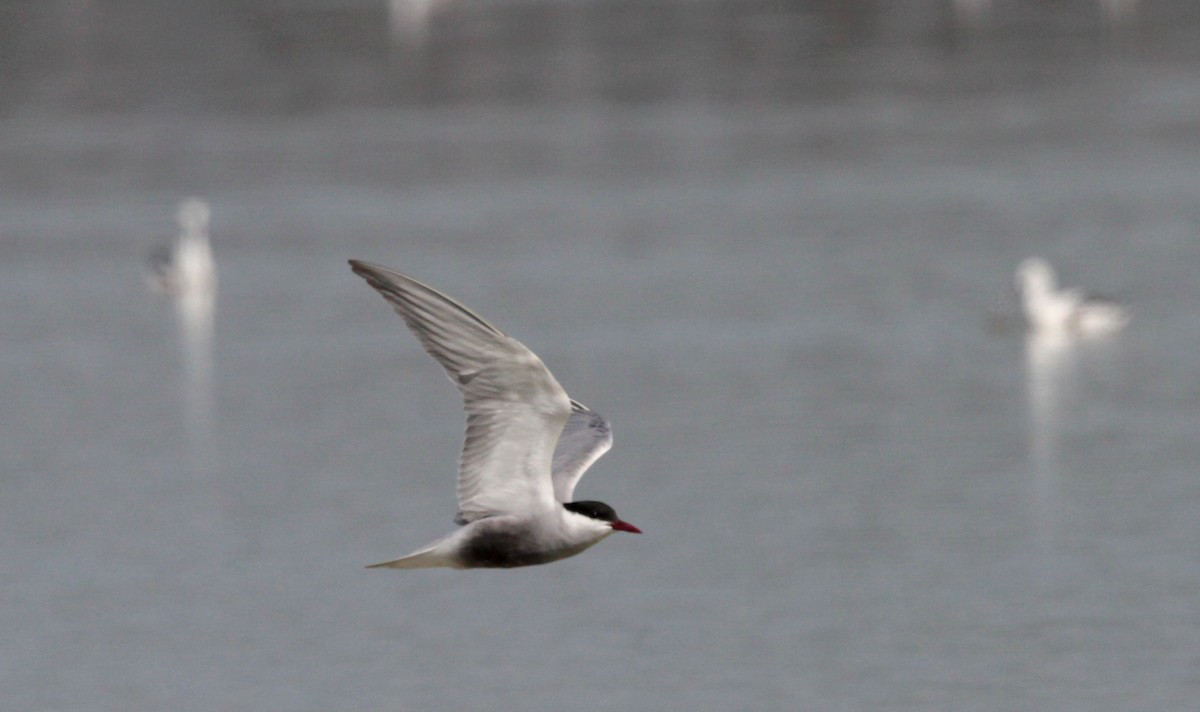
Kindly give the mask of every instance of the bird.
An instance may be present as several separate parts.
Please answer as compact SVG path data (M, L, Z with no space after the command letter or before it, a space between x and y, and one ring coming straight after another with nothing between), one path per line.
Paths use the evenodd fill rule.
M445 567L459 569L520 567L550 563L578 554L615 532L641 533L640 529L620 519L612 507L600 501L571 501L575 486L588 468L612 446L612 431L607 419L571 398L536 354L465 306L433 288L407 276L362 261L350 260L351 270L382 295L461 392L467 416L466 431L457 477L457 530L401 558L367 566L398 569Z
M1046 335L1071 336L1097 336L1114 333L1124 328L1130 321L1129 309L1123 305L1100 299L1090 298L1077 288L1058 289L1056 271L1044 258L1034 256L1024 259L1018 266L1015 276L1015 286L1021 298L1022 307L1030 332Z
M207 202L197 198L190 198L180 204L177 214L180 233L173 245L160 247L152 251L149 259L151 272L149 280L152 287L173 296L214 292L216 285L216 269L209 240L209 226L211 210Z

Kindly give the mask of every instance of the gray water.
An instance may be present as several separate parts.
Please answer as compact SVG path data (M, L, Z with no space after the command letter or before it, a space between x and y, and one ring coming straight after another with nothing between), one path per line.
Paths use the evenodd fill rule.
M1107 19L1093 1L975 3L628 1L475 3L440 5L421 27L381 2L97 2L0 2L0 247L0 708L28 710L1187 710L1200 698L1200 410L1200 12L1190 0L1146 0ZM604 500L647 533L617 536L563 563L514 571L364 571L449 531L462 418L458 396L394 314L344 263L353 256L408 272L461 299L539 353L572 395L612 420L617 446L582 480L578 497ZM1117 339L1062 347L1025 341L1010 284L1016 262L1033 253L1055 261L1067 282L1114 294L1134 308L1134 323ZM144 252L173 237L175 205L192 194L212 203L220 288L211 320L145 289Z

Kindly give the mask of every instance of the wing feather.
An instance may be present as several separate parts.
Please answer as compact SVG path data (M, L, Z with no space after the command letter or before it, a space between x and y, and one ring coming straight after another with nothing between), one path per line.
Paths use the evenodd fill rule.
M431 356L441 365L463 395L467 424L457 483L458 513L455 520L462 523L497 514L534 511L556 506L551 476L553 456L559 436L572 413L572 403L555 378L534 353L461 304L434 289L408 277L374 265L352 260L350 266L388 301Z
M610 423L602 416L576 401L571 400L572 412L558 440L553 460L552 475L556 500L563 503L572 501L573 490L588 468L612 447L613 439Z

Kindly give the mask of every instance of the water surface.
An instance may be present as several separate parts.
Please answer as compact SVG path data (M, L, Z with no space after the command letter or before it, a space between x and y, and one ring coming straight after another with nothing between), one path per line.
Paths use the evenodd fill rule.
M1192 3L1144 0L1132 16L1106 20L1094 2L1000 3L979 15L938 3L704 2L462 3L441 7L416 29L379 2L99 4L91 2L0 3L10 68L0 86L0 368L0 566L0 683L6 708L48 710L354 709L835 710L1189 709L1199 694L1200 331L1194 275L1200 270L1200 61ZM462 417L458 396L388 307L344 265L350 256L405 270L462 300L539 353L572 395L612 419L617 445L580 484L579 497L605 500L647 534L613 537L581 556L548 566L508 572L364 572L449 530ZM1027 343L1011 295L1011 270L1034 252L1058 263L1067 282L1112 293L1134 307L1132 329L1108 343ZM211 313L149 294L140 273L144 251L174 235L174 207L190 194L210 201L221 287Z

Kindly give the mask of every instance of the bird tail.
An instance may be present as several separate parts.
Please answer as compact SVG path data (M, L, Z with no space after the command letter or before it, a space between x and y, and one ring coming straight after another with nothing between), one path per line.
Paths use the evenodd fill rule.
M403 569L454 566L445 556L431 549L426 549L398 559L374 564L367 566L368 569L383 568Z

